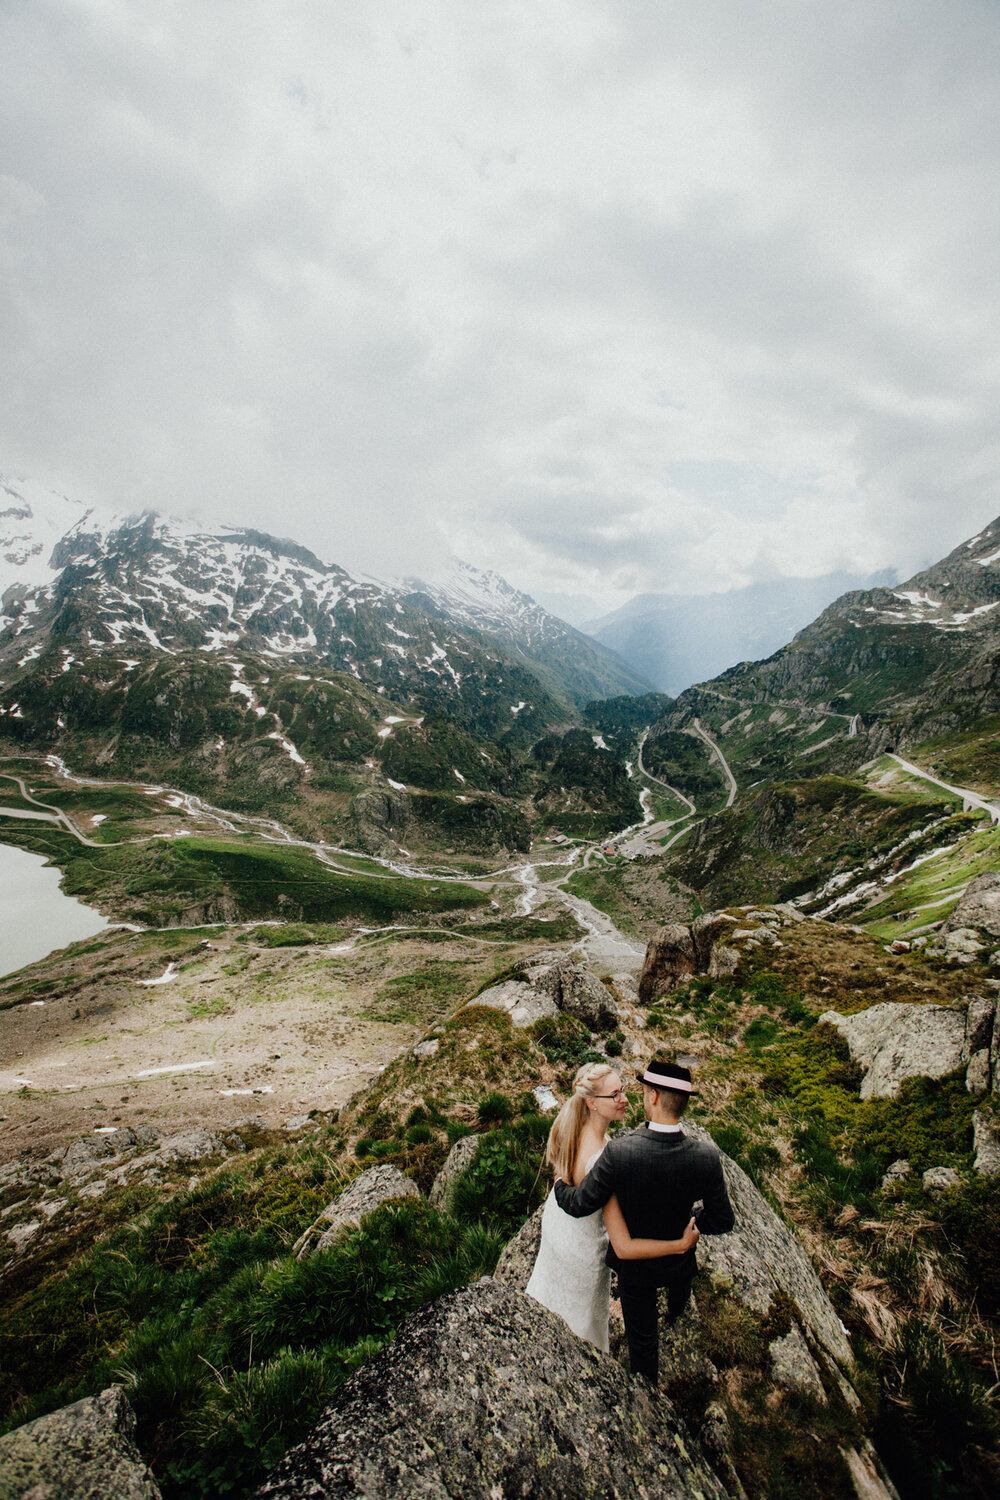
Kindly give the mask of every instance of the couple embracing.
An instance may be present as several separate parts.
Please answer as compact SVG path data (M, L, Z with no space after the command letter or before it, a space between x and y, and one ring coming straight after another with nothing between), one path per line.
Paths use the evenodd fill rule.
M556 1173L556 1184L543 1209L541 1244L526 1292L564 1318L574 1332L606 1351L609 1347L610 1270L616 1270L632 1372L658 1379L658 1292L666 1287L666 1316L673 1323L687 1302L696 1266L694 1247L700 1235L731 1232L734 1221L717 1148L684 1135L679 1122L694 1090L688 1068L654 1059L641 1075L646 1124L607 1140L608 1126L625 1118L626 1083L609 1064L587 1064L576 1074L572 1096L561 1108L550 1130L547 1155Z

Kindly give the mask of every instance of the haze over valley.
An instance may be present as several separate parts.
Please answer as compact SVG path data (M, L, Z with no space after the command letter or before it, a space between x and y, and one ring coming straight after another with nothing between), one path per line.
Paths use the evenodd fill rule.
M1000 12L978 0L808 8L637 0L343 7L46 0L0 7L0 330L0 1495L8 1497L524 1500L984 1500L1000 1492L1000 490L996 457ZM663 1207L701 1226L687 1259L642 1261L652 1277L693 1270L691 1299L658 1329L659 1387L632 1372L628 1263L595 1298L594 1340L525 1289L561 1235L600 1273L600 1217L567 1236L545 1145L585 1066L618 1132L644 1131L650 1062L695 1086L671 1154L713 1165L705 1202ZM596 1179L654 1136L609 1145Z

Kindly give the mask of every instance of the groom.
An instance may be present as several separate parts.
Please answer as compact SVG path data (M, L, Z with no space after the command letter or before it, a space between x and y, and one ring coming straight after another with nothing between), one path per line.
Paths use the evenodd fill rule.
M730 1232L736 1223L725 1185L718 1149L683 1134L679 1122L694 1090L688 1068L655 1059L640 1076L647 1125L612 1139L586 1178L575 1188L560 1179L555 1184L556 1200L563 1211L577 1219L596 1212L615 1194L632 1238L679 1239L690 1220L694 1203L700 1199L704 1204L695 1216L699 1232L712 1235ZM609 1244L605 1262L617 1272L631 1369L658 1382L658 1295L660 1287L667 1287L667 1321L674 1322L686 1304L696 1268L695 1250L656 1259L620 1261Z

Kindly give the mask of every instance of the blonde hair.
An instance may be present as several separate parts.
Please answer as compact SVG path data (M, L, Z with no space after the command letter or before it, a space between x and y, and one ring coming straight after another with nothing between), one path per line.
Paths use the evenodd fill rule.
M616 1068L604 1063L589 1063L580 1068L575 1077L571 1096L561 1107L550 1129L545 1158L554 1168L556 1175L572 1183L580 1139L589 1113L585 1100L600 1093L599 1085L608 1075L617 1073Z

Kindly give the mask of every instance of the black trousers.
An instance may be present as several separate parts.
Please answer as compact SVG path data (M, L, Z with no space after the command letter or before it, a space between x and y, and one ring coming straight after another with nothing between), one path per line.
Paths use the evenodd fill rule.
M689 1298L695 1268L693 1264L663 1288L626 1285L619 1276L619 1292L632 1373L645 1375L654 1385L658 1383L659 1356L659 1296L662 1289L666 1295L666 1310L668 1319L673 1320L682 1312Z

